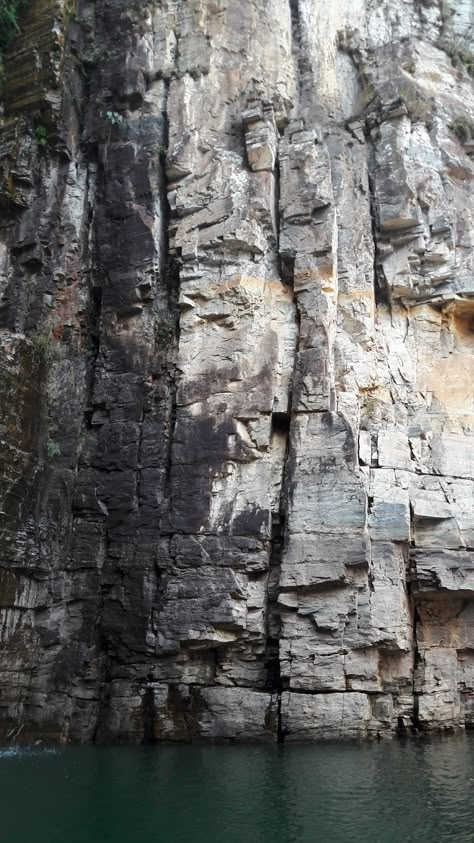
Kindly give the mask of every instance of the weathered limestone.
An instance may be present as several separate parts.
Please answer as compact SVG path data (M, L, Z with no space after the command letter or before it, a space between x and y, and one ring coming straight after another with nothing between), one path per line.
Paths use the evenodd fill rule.
M339 0L331 5L320 0L148 0L31 1L20 36L6 58L0 122L0 734L1 740L124 741L363 739L415 730L462 728L474 724L474 326L474 171L473 4L428 0Z

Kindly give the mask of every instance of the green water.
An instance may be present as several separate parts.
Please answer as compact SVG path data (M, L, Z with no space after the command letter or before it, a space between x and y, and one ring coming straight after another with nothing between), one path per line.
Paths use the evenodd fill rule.
M474 843L474 738L462 738L359 746L336 745L267 747L217 747L69 748L62 750L0 750L0 843L228 843L465 843Z

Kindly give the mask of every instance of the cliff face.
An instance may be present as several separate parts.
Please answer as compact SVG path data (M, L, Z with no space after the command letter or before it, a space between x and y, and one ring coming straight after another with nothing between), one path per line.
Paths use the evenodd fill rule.
M302 739L361 737L417 728L442 729L474 724L474 160L474 46L469 44L474 3L437 0L78 0L30 0L17 41L6 56L0 143L0 518L0 738L21 740Z

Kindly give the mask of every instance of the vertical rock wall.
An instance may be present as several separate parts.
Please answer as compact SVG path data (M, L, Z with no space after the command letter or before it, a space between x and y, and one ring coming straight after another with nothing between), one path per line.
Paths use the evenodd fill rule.
M474 722L474 279L474 87L473 4L432 0L245 0L77 0L31 0L16 44L6 57L0 141L0 612L0 737L19 740L134 741L209 739L291 740L357 737L468 726Z

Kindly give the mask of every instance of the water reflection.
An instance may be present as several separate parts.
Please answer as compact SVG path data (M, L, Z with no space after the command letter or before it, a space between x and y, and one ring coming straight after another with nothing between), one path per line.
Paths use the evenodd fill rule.
M274 747L218 747L74 748L52 751L0 751L0 799L2 839L6 843L220 843L384 843L471 843L474 839L474 801L472 795L474 776L474 740L469 737L358 746L330 745Z

